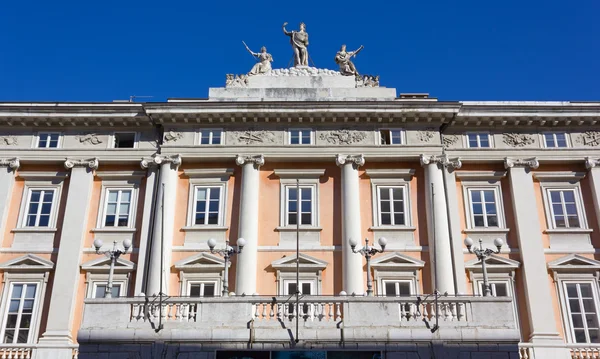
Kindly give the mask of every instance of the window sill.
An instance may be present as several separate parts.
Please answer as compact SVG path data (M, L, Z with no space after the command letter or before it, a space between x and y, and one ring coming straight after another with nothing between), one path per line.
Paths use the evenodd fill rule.
M208 225L204 225L206 226L186 226L181 228L182 231L187 232L193 232L212 231L221 231L225 232L230 228L226 226Z
M383 225L385 226L373 226L369 228L369 231L381 231L400 232L414 232L416 229L416 227L410 226L387 226Z
M11 230L11 232L16 233L52 233L57 232L57 228L43 227L23 227L21 228L15 228Z
M135 233L136 229L135 228L121 227L104 227L102 228L95 228L91 229L91 232L106 233Z
M301 225L299 228L300 231L309 232L318 232L322 231L322 227ZM297 230L297 228L294 224L293 226L286 226L284 227L280 226L275 228L275 231L282 232L293 232Z
M562 228L558 229L547 229L543 232L545 233L550 234L581 234L592 233L594 229L580 228Z
M478 228L468 228L463 230L463 233L507 233L511 230L507 228L487 227L482 227Z

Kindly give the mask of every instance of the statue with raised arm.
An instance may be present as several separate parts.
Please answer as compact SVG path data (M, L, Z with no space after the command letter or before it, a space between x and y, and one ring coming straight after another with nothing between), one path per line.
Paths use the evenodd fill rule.
M303 66L308 66L308 55L307 46L309 45L308 38L308 33L304 30L306 30L306 26L303 22L299 24L300 30L298 31L287 31L285 27L289 23L285 22L282 27L284 34L290 37L290 42L293 48L294 54L294 67Z
M248 52L258 60L258 61L252 68L248 74L248 76L266 73L272 69L271 64L273 60L272 55L268 53L266 47L262 46L260 53L256 53L252 52L245 42L242 41Z
M364 48L362 45L356 50L347 52L346 49L346 45L342 45L340 51L338 51L335 57L335 61L339 66L339 70L342 75L347 76L358 76L359 74L355 66L351 60L351 58L355 56Z

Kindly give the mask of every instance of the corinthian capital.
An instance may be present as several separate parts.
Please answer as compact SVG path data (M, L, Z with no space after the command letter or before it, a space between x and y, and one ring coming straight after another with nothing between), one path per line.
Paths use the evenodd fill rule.
M64 167L67 169L71 169L75 167L85 167L90 169L91 170L95 170L98 168L99 164L98 158L84 159L71 159L67 158L64 163Z
M237 155L236 158L236 164L240 166L241 166L247 163L252 163L257 167L263 166L265 162L264 156L262 155Z
M587 169L591 169L595 167L599 167L600 165L600 159L593 159L589 157L586 157L585 160L585 164Z
M356 155L346 155L338 154L336 157L336 163L339 167L340 166L351 163L355 169L359 167L364 166L365 162L365 158L362 154Z
M462 163L460 157L454 158L450 158L445 154L441 156L433 155L429 155L421 154L420 158L421 166L432 164L436 164L440 167L446 167L449 171L453 171L462 168Z
M15 171L20 167L20 162L18 158L13 158L9 159L0 159L0 167L7 167Z
M513 159L506 157L504 160L504 165L506 169L517 167L524 167L531 170L533 169L537 169L539 166L539 161L535 157L527 159Z

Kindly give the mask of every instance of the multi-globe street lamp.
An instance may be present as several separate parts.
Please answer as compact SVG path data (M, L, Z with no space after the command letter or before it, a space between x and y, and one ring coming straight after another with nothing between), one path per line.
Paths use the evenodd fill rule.
M234 255L242 252L243 248L246 244L246 240L243 238L239 238L237 241L237 246L233 247L229 245L229 241L226 241L225 249L215 250L216 240L212 238L210 238L207 243L210 249L210 252L214 254L218 254L224 257L224 273L222 295L224 297L228 296L228 269L230 257Z
M96 239L93 243L97 254L102 254L107 256L111 260L107 285L105 292L104 298L112 298L113 276L115 264L120 255L125 254L130 249L132 245L132 240L126 239L122 242L123 246L123 249L117 248L117 241L113 241L113 247L111 250L101 251L101 247L103 246L103 241L100 239Z
M479 248L473 248L474 240L468 237L463 241L469 252L476 255L481 262L483 275L483 296L491 296L491 287L488 281L487 271L486 264L486 259L492 255L500 253L501 248L505 242L500 238L495 238L494 243L497 249L496 251L488 248L484 249L482 239L479 239Z
M381 237L378 242L382 249L378 249L372 246L369 246L369 242L368 238L365 238L365 246L356 251L356 247L358 243L355 239L351 238L349 240L350 245L353 253L357 253L360 254L366 258L367 268L367 296L373 296L373 288L371 276L371 266L370 261L371 257L379 253L384 252L387 244L387 238Z

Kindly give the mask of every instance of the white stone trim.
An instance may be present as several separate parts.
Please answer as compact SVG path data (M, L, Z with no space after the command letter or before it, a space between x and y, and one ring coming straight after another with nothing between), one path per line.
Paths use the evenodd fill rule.
M319 181L320 177L324 175L325 170L321 169L308 169L304 170L288 169L275 169L274 174L280 178L280 219L278 228L280 231L289 228L296 228L296 225L287 225L288 201L288 189L296 187L297 183L296 178L301 188L312 188L311 209L311 225L300 225L300 227L320 229L320 217L319 213L320 205ZM300 202L297 203L298 209L300 208ZM300 216L297 216L297 220L300 220Z
M581 229L588 229L587 218L583 204L583 200L580 185L578 182L574 183L570 182L541 182L542 197L543 197L546 220L548 230L562 230L569 231L569 228L557 228L554 221L553 212L551 208L548 192L552 190L572 190L574 194L580 227L573 228L573 232L577 232Z
M506 229L506 223L503 200L501 183L497 180L491 179L487 181L470 181L465 178L462 182L463 193L466 224L467 230L475 230L477 231L490 229L497 230L501 233L503 229ZM476 227L474 222L470 192L474 190L493 190L496 204L496 208L498 219L498 227Z
M549 182L553 181L570 183L572 184L580 181L586 176L586 172L582 171L533 171L533 177L537 180L541 182Z
M187 228L203 227L208 229L211 228L219 228L225 227L225 223L227 196L227 182L218 183L218 182L211 183L207 182L200 182L190 179L189 190L188 210L187 223ZM197 190L202 188L219 188L219 216L217 224L195 224L195 210L197 198Z
M570 133L566 131L541 131L539 134L539 142L541 143L541 147L547 149L554 149L559 150L572 147L572 143L570 137ZM566 147L547 147L545 137L546 135L550 135L561 134L561 133L565 134Z
M36 182L26 180L23 190L17 225L17 229L42 228L41 231L53 229L56 230L57 226L56 227L63 182L55 183L52 181L45 181L41 180ZM26 222L25 215L26 217L28 211L31 192L35 190L52 190L54 191L50 216L48 227L31 227L25 226Z
M108 273L92 273L88 272L86 275L86 298L94 298L97 286L100 284L107 285L108 281ZM113 285L120 285L119 297L128 297L130 273L114 273L113 276Z
M507 171L493 171L495 170L487 171L468 171L462 170L464 171L456 171L456 178L457 178L463 181L491 181L496 182L507 176Z
M296 184L295 179L300 179L300 183L313 183L319 179L320 177L325 175L325 169L274 169L273 174L278 177L282 180L289 184ZM310 181L304 181L306 180L312 180Z
M119 230L135 229L135 223L136 225L139 188L139 182L124 185L120 182L104 181L102 183L101 197L99 204L96 228L96 232L101 232L101 229L114 229L115 231ZM120 190L131 190L131 197L128 218L128 226L111 226L109 227L105 226L105 220L108 202L107 201L108 198L107 193L110 191L116 191ZM118 223L118 218L114 221Z
M179 272L180 295L185 296L189 296L190 285L194 283L200 283L210 282L215 283L215 296L220 296L222 292L224 269L224 259L219 256L203 252L180 260L174 264L174 268ZM231 262L227 263L230 267Z
M307 127L290 127L285 130L284 137L284 141L285 145L294 146L312 146L316 144L316 132L313 128ZM310 143L306 144L302 143L303 144L292 144L291 141L291 131L294 131L309 131L310 133Z
M311 295L322 295L322 271L326 268L328 264L327 262L305 254L300 253L299 274L299 278L300 284L309 282L311 285ZM287 295L287 283L296 283L296 253L273 261L271 263L271 267L276 270L276 280L279 295Z
M590 273L589 274L565 275L560 274L555 275L556 287L558 294L559 302L566 342L569 343L575 343L574 331L568 302L567 304L566 285L572 283L590 284L592 291L596 308L596 313L597 319L600 323L600 298L598 277Z
M411 190L410 182L416 171L415 169L367 169L366 174L371 178L372 206L372 230L382 229L389 230L401 229L411 230L413 227L412 212ZM404 201L405 225L381 225L379 191L381 187L403 188Z
M411 295L416 295L420 293L420 287L419 274L424 266L425 262L397 252L393 252L376 257L372 260L371 265L374 271L373 276L376 286L376 291L378 295L385 295L384 282L389 281L409 282L411 285Z

